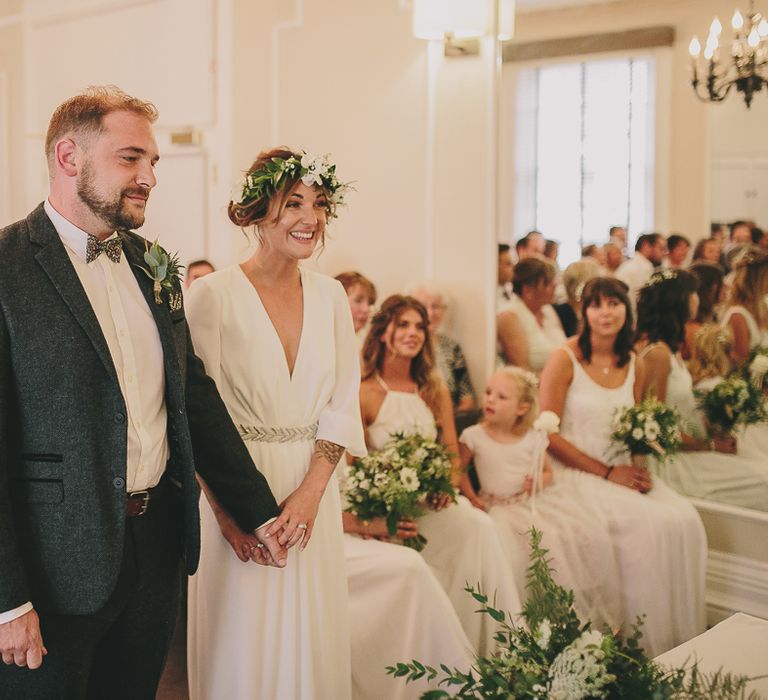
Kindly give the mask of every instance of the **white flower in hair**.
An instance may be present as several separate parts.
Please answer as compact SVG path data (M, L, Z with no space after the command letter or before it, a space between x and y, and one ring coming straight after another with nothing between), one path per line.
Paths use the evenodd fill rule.
M534 429L543 431L549 434L559 432L560 420L559 416L552 411L543 411L536 420L533 425Z

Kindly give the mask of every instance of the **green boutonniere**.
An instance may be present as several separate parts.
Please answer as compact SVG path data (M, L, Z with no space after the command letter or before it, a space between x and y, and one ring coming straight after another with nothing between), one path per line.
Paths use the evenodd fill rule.
M148 241L145 241L145 247L144 260L148 267L138 266L153 282L154 299L157 304L161 304L161 290L165 289L170 293L174 285L180 278L183 267L180 263L177 254L170 255L163 250L156 241L150 246Z

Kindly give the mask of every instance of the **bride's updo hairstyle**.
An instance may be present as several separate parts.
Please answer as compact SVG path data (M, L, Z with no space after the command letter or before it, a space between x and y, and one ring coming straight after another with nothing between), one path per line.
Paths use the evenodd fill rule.
M254 226L258 238L258 227L265 223L275 224L280 218L291 194L301 179L301 172L298 168L291 171L284 172L277 188L264 188L264 192L258 196L251 196L245 193L238 202L230 201L228 207L228 216L233 223L242 229ZM261 152L245 174L246 181L256 173L267 173L276 159L287 161L294 159L301 160L302 153L293 151L287 147L283 146ZM330 219L335 215L335 206L327 189L319 185L328 198L326 207ZM319 239L320 249L325 245L325 230L323 230Z
M592 354L591 337L591 331L587 315L587 309L593 305L599 305L603 299L615 299L625 307L626 314L624 323L618 334L614 344L613 352L618 358L617 367L623 367L628 363L631 355L633 339L633 314L628 295L628 288L624 283L614 277L595 277L587 282L584 286L581 296L582 329L577 340L578 346L585 361L590 363Z
M411 360L410 377L417 385L421 396L436 415L439 407L439 398L440 380L434 370L435 364L433 343L429 328L429 318L425 307L414 297L397 294L389 297L383 302L379 310L371 319L369 331L365 339L362 350L362 380L369 379L382 370L387 350L384 340L384 336L391 322L396 324L406 310L415 310L420 316L424 325L425 341L419 353Z
M685 323L690 320L690 299L692 294L698 290L699 283L696 276L684 270L665 269L654 273L649 280L640 290L638 300L638 319L636 331L636 339L644 338L650 343L663 342L668 345L672 353L676 353L682 346L685 340Z

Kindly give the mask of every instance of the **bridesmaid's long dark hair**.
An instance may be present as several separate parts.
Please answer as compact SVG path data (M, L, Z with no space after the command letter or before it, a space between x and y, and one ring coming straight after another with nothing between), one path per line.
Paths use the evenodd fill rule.
M641 288L638 300L638 319L636 331L636 339L646 339L648 343L663 342L668 345L672 353L676 353L685 341L685 323L690 320L690 299L692 294L697 291L699 284L696 276L684 270L666 270L654 274L648 284Z
M626 315L625 322L620 330L614 343L613 352L618 358L617 367L623 367L628 363L632 352L633 336L633 314L628 295L627 287L623 282L611 277L595 277L586 283L581 295L582 329L578 337L578 346L585 361L590 363L592 354L591 337L591 331L587 317L587 309L593 304L598 304L604 299L614 299L618 301L625 307Z

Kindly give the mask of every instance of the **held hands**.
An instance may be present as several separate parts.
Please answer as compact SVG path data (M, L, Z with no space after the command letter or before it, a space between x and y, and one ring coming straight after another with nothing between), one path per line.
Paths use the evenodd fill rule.
M35 610L32 610L9 622L0 625L0 649L3 663L7 665L15 665L21 667L27 667L32 670L39 668L47 652L42 639L38 616Z
M653 485L650 473L645 468L628 465L618 465L613 467L607 477L609 481L643 493L650 491Z
M281 547L288 549L300 543L300 552L306 548L311 538L319 506L323 491L314 489L303 483L280 504L281 514L266 530L265 537L277 541Z
M253 533L247 533L240 529L232 517L226 511L220 510L216 512L217 521L223 535L230 545L238 558L243 562L252 561L258 564L266 566L284 567L287 560L287 551L278 543L277 538L265 535L269 525L263 525Z

